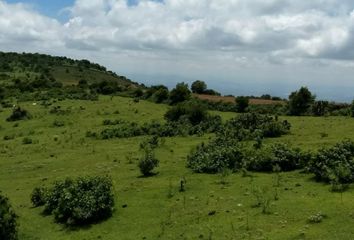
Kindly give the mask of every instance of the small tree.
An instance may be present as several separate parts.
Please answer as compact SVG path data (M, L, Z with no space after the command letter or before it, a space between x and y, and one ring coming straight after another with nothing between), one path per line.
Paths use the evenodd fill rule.
M174 89L172 90L170 94L170 98L171 104L174 104L185 101L190 99L191 95L191 93L188 87L188 84L182 83L178 83Z
M236 104L237 112L242 113L244 113L249 105L249 98L242 96L240 96L236 98Z
M156 91L153 95L153 98L156 103L161 103L167 100L169 96L169 92L168 89L162 88L160 88L160 89Z
M9 199L5 197L0 194L0 239L9 240L16 240L17 238L17 224L16 219L17 221L17 216L13 210L8 200Z
M202 94L206 91L207 87L206 83L203 81L198 80L194 82L193 82L191 86L191 89L193 93Z
M159 160L155 158L155 155L152 149L148 147L145 149L143 157L141 158L138 165L141 173L145 176L151 176L152 174L153 169L158 166L159 162Z
M289 97L289 111L290 115L292 115L297 116L306 114L315 100L315 96L311 93L307 87L301 87L298 91L292 92Z

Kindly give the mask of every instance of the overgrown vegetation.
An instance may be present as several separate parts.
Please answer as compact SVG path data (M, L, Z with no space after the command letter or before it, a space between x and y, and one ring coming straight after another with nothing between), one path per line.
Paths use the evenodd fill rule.
M1 194L1 191L0 193L0 239L9 240L17 240L18 233L17 232L17 218L18 218L9 202L9 199Z
M44 212L48 214L53 214L57 221L70 225L78 225L94 223L105 219L111 216L114 208L114 200L112 180L108 177L94 176L96 177L80 177L76 179L68 178L62 181L58 181L53 184L53 186L47 189L39 188L35 188L31 196L32 204L36 207L44 205Z

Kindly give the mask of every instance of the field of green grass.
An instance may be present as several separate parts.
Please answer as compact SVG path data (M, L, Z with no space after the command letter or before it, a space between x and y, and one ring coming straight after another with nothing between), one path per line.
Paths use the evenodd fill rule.
M156 120L162 121L167 106L143 101L136 103L131 99L118 97L100 97L100 101L64 101L53 103L53 107L60 105L62 109L69 109L69 113L64 115L48 114L52 106L47 107L31 102L19 104L33 115L33 119L15 123L6 122L6 118L11 114L11 109L3 109L0 113L0 190L9 198L19 217L19 239L67 240L88 239L122 240L155 239L268 239L275 240L294 239L349 240L354 238L354 192L352 188L342 194L330 192L330 186L313 181L312 175L297 172L274 174L253 173L249 176L244 176L240 173L223 176L219 175L195 174L186 168L186 158L191 149L212 136L166 138L165 143L155 151L161 164L157 169L158 174L148 178L142 178L136 163L140 157L139 144L146 138L142 137L123 139L98 140L85 137L87 130L95 131L105 128L102 123L105 119L122 119L141 123ZM97 224L82 228L70 229L54 221L53 216L44 216L41 208L32 208L30 198L31 190L37 186L47 186L56 180L83 175L111 175L113 180L116 205L115 212L110 219ZM354 139L354 122L353 118L337 117L282 117L292 124L291 133L278 139L267 139L267 143L278 141L286 142L296 147L313 151L323 146L331 145L346 138ZM252 207L257 200L251 189L260 189L264 198L269 200L268 214L263 214L261 208ZM320 212L326 216L321 223L312 224L307 221L309 217ZM186 178L186 192L178 192L181 178ZM33 144L26 145L22 143L24 136L33 139ZM60 120L66 124L62 127L53 127L54 120ZM235 113L219 113L225 120L233 117ZM3 136L13 136L13 140L3 140Z

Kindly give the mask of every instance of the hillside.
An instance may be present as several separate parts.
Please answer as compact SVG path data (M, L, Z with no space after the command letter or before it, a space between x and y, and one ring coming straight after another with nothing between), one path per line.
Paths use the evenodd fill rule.
M166 105L160 105L145 101L135 102L129 98L101 96L98 101L65 100L60 102L51 101L52 106L25 102L20 105L31 113L32 119L15 123L7 122L6 118L11 114L11 109L4 109L0 114L1 136L11 136L0 140L0 189L10 200L19 216L19 239L45 239L49 240L66 239L118 239L131 240L142 239L323 239L352 239L353 205L352 189L341 194L329 192L330 186L313 180L313 175L297 172L280 173L280 189L272 187L278 175L266 173L251 173L250 177L246 177L239 173L224 176L220 174L195 174L186 167L186 158L192 148L202 142L208 141L210 135L165 138L165 142L156 151L156 156L160 161L156 176L147 178L141 177L137 165L142 153L139 147L146 137L127 138L104 140L85 137L87 130L99 131L109 127L103 125L104 119L134 121L140 124L154 120L163 122L163 116L167 109ZM31 190L37 186L47 186L57 180L72 177L97 174L113 176L116 207L113 216L104 222L81 228L70 229L61 224L56 223L52 216L44 216L41 208L33 208L30 199ZM346 137L353 139L354 122L350 118L338 117L317 118L313 117L286 117L293 127L290 134L277 139L267 139L266 144L274 142L287 142L293 146L313 151L325 145L331 145ZM254 207L257 195L252 194L252 188L265 189L263 194L274 198L276 190L277 200L271 201L270 214L262 214L260 208ZM308 218L319 211L327 216L322 223L308 224ZM178 192L181 177L187 180L186 192ZM235 113L216 113L225 120L235 116ZM60 106L65 112L51 113L55 106ZM33 140L32 144L23 144L25 137ZM323 137L325 131L328 137Z
M8 85L16 81L24 81L31 82L38 81L42 79L48 79L52 81L56 81L61 83L65 86L70 85L76 85L83 80L90 84L106 81L109 82L115 82L119 85L125 87L136 86L138 84L123 76L120 76L100 65L86 60L75 60L65 57L58 57L35 53L34 54L30 53L10 53L0 52L0 84Z

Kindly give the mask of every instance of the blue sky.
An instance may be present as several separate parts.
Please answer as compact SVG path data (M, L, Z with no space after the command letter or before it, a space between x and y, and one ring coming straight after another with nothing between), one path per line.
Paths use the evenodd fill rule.
M147 84L164 84L171 86L181 81L191 82L197 79L205 80L209 86L226 94L260 95L266 93L286 97L291 91L304 85L309 87L321 99L351 101L354 96L354 0L223 0L164 0L162 5L160 0L21 0L0 0L0 51L37 52L70 57L80 59L85 58L101 64L118 73ZM14 3L25 3L18 6Z

